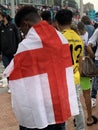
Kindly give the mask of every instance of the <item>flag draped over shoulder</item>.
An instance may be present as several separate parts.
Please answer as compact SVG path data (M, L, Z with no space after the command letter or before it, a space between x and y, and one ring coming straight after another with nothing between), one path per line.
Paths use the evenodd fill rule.
M13 110L20 125L30 128L43 128L51 124L62 123L64 122L71 116L77 115L79 113L75 88L73 76L73 72L71 59L69 47L67 40L65 39L61 33L56 30L50 25L44 21L41 21L30 29L25 39L20 43L16 54L14 58L6 69L4 73L5 76L5 74L10 77L9 78L9 84L11 91L12 100L12 104Z

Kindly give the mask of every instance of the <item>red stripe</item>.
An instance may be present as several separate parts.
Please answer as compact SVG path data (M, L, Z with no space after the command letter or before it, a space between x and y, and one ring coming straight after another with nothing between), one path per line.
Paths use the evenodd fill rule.
M59 122L64 121L71 115L69 106L68 93L67 85L66 81L65 72L65 68L72 65L71 60L70 52L68 44L62 45L61 41L53 28L49 28L51 27L42 25L47 23L39 24L39 25L35 26L34 27L36 31L42 40L43 46L43 48L29 51L26 51L16 55L14 60L15 66L15 68L10 77L10 80L13 80L26 77L32 76L44 73L47 73L49 78L50 89L52 98L53 106L55 115L55 119L57 123L61 123ZM52 32L51 34L48 32ZM52 41L51 39L52 36ZM44 34L46 35L43 35Z
M34 27L36 31L39 35L41 39L44 46L45 47L49 45L54 47L54 51L53 49L54 54L52 55L53 59L52 63L53 63L48 69L49 81L51 93L53 104L54 111L55 115L55 119L58 124L61 121L65 121L65 119L69 117L71 115L69 105L68 96L68 92L66 80L65 75L65 70L66 66L72 65L71 64L71 60L68 45L62 46L62 43L54 29L49 27L50 26L44 26L43 24L41 24L41 27L36 25L35 27ZM56 52L54 52L55 50L56 48ZM44 33L45 35L45 36L43 35ZM42 32L43 29L43 34ZM58 48L58 52L57 50ZM67 55L66 53L67 51ZM61 114L62 112L62 116ZM51 32L53 33L50 33ZM50 56L50 53L49 54Z

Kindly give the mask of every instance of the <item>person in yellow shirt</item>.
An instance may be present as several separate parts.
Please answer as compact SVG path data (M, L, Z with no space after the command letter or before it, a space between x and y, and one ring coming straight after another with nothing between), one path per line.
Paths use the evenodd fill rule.
M73 68L74 74L74 79L76 87L77 95L78 102L79 108L79 113L80 111L79 115L75 116L76 128L78 130L85 130L85 120L82 106L80 100L80 80L79 65L79 61L82 56L83 56L84 52L84 44L80 36L73 30L71 28L72 21L73 15L72 11L71 11L67 9L63 9L59 11L58 11L55 17L57 23L57 27L59 31L61 31L64 36L65 36L69 43L70 47L70 49L72 57Z

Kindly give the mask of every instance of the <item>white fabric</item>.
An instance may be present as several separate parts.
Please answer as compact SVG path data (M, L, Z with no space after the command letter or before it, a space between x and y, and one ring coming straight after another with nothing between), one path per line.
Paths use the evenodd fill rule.
M67 38L66 40L65 38L62 34L62 33L56 30L57 34L58 34L60 39L63 45L64 44L68 44Z
M88 42L88 46L90 44L94 46L96 46L96 43L98 43L98 27L90 38ZM98 60L98 47L97 45L97 49L95 53L95 59Z
M50 92L50 88L49 84L48 77L47 73L43 73L45 74L40 74L33 76L28 77L20 79L12 80L9 82L11 91L12 99L12 103L13 109L18 120L20 125L30 128L38 128L40 129L45 127L50 124L55 124L54 112L53 107L52 100ZM73 116L79 114L78 106L77 101L75 90L75 86L73 80L74 82L73 75L73 68L71 67L67 67L65 71L66 78L68 86L69 101L70 105L71 113ZM31 28L28 33L26 37L19 45L16 55L24 51L40 48L44 47L43 46L40 38L36 32L33 28ZM9 76L13 70L14 68L14 66L13 59L11 63L4 72L4 75ZM68 43L61 33L57 32L59 36L64 45ZM48 103L45 102L49 101L48 102Z
M87 32L83 35L81 35L81 37L83 41L86 46L88 45L88 32Z
M77 115L77 112L79 115L79 111L77 110L78 104L74 101L77 100L77 96L73 94L76 93L76 89L73 89L75 88L71 86L74 86L74 78L72 74L73 72L72 67L70 67L66 69L66 74L68 87L69 99L70 107L72 116L73 115ZM75 112L74 110L75 108ZM73 98L72 99L72 97L73 97ZM74 109L73 110L73 108L74 108Z
M39 36L36 32L33 27L29 30L29 31L25 39L20 43L16 54L21 52L24 51L30 50L33 49L31 50L41 48L43 47L42 42ZM20 49L21 47L21 51ZM32 43L32 41L33 41L33 42ZM39 45L39 43L40 43L40 44Z
M11 94L13 101L12 99L12 104L14 112L20 124L20 125L25 126L29 128L36 128L36 124L37 124L37 128L43 128L47 126L49 124L55 124L54 113L52 103L50 91L49 87L48 78L47 74L40 74L42 75L38 75L31 77L26 78L13 81L10 82L10 87L12 94L12 96ZM17 101L19 101L21 102L17 104ZM43 95L45 96L43 100ZM32 83L33 81L33 85L32 87ZM45 102L49 101L48 102L48 103ZM13 86L14 83L14 88ZM47 106L45 105L48 104ZM47 87L46 85L47 83ZM16 94L17 92L17 96ZM20 103L20 107L19 105ZM24 123L23 121L24 119ZM42 84L44 85L41 85Z

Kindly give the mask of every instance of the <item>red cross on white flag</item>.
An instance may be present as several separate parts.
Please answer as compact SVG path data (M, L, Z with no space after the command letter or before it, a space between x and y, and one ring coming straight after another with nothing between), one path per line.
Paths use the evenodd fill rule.
M65 39L61 33L55 30L52 26L48 25L45 21L41 21L41 22L37 24L29 30L29 31L26 37L20 44L17 53L14 58L13 60L4 73L9 73L10 77L9 76L10 80L9 83L12 95L12 101L13 109L18 120L20 125L25 126L29 128L43 128L50 124L61 123L66 121L70 116L78 114L78 107L77 102L74 82L73 75L72 63L70 53L69 46L66 39Z

